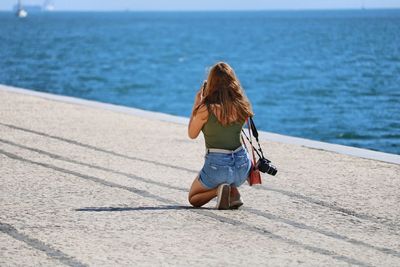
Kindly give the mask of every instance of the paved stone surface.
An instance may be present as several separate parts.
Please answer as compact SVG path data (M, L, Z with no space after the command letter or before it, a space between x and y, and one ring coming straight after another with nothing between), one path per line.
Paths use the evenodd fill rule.
M187 200L187 190L203 163L204 143L202 138L194 141L187 138L185 125L125 114L0 90L0 266L152 266L156 265L197 266L253 265L258 266L400 266L400 165L358 158L320 150L274 142L262 142L269 157L280 169L277 177L263 175L264 185L256 187L242 186L241 191L246 205L239 211L214 211L215 200L203 209L190 209Z

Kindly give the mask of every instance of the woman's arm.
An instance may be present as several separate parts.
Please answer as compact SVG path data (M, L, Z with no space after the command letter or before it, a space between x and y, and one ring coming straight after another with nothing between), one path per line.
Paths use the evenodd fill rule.
M195 115L194 114L194 110L201 102L202 97L201 96L201 90L199 90L199 91L196 95L195 101L193 106L192 113L188 127L188 136L192 139L193 139L197 138L204 124L207 122L208 118L208 111L206 105L202 105L197 111Z

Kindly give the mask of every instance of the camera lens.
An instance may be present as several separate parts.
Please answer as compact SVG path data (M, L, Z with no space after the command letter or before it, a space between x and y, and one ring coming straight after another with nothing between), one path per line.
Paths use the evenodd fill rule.
M266 173L270 175L275 176L277 172L277 168L273 165L271 164L269 160L265 159L261 159L257 162L256 167L257 169L264 173Z
M277 172L277 169L274 165L270 164L269 163L269 168L267 172L269 174L273 176L275 176Z

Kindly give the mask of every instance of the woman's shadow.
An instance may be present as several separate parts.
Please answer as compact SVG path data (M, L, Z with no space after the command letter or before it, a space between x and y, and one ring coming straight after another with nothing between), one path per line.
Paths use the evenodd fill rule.
M76 209L74 210L76 211L97 212L112 212L133 211L145 211L150 210L148 211L161 210L181 210L202 209L206 209L208 210L212 208L207 208L201 207L203 208L198 208L190 206L169 205L164 205L166 206L152 206L132 207L87 207Z

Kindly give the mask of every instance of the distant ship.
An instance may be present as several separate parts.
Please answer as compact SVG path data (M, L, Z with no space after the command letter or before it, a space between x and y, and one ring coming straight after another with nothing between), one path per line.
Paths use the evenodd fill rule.
M17 9L16 16L20 18L24 18L27 17L28 14L26 10L23 9L22 5L21 0L19 0L18 3Z
M50 0L45 0L43 4L44 5L26 5L22 6L21 0L19 0L18 3L19 4L14 5L13 9L17 16L20 17L25 17L29 14L27 13L32 13L47 12L54 11L55 9L54 1Z

